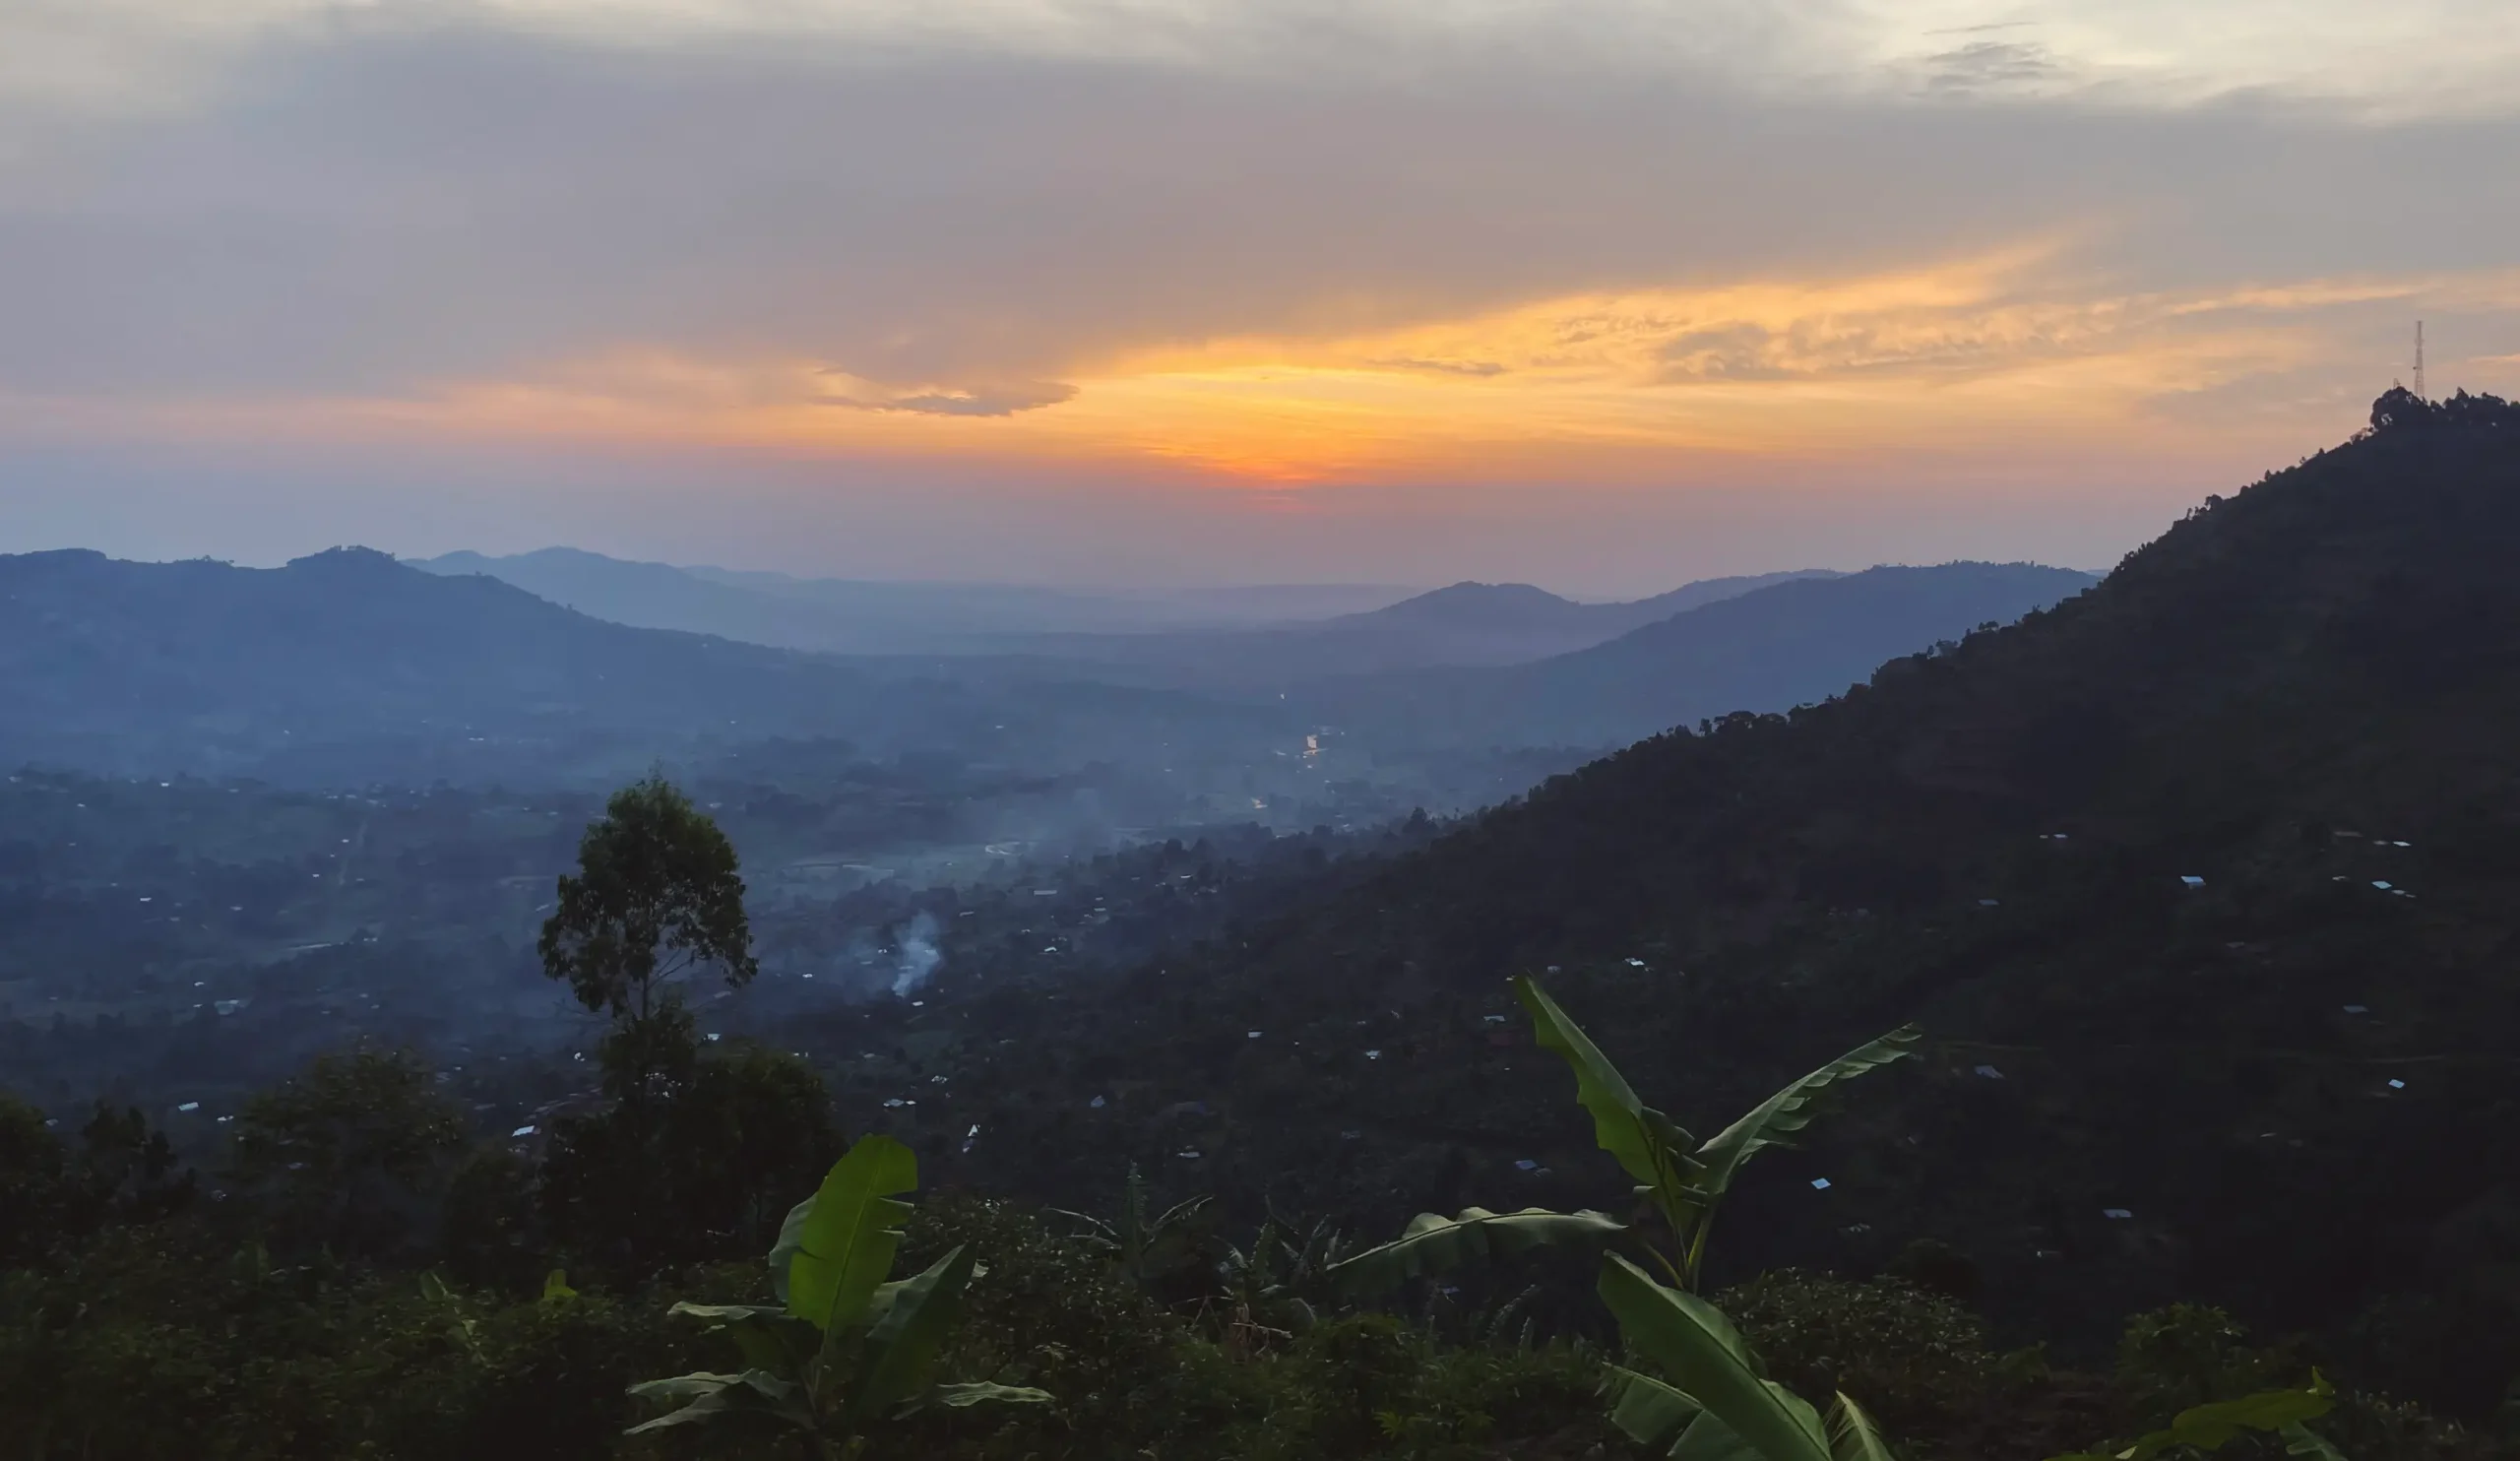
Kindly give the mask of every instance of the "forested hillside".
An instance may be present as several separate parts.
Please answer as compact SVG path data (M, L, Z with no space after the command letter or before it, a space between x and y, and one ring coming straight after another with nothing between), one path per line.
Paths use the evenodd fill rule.
M1861 1109L1732 1221L1731 1261L1873 1264L1920 1235L1954 1243L1986 1273L1995 1309L2024 1330L2094 1342L2128 1307L2180 1296L2226 1300L2264 1322L2320 1333L2390 1386L2469 1409L2489 1408L2520 1364L2520 1295L2494 1277L2520 1258L2520 1157L2507 1140L2520 996L2520 413L2488 397L2428 406L2399 393L2381 400L2370 433L2197 510L2084 596L1945 651L1894 662L1847 697L1788 716L1735 717L1649 741L1549 784L1329 904L1136 977L1054 1028L1023 1024L1069 1090L1125 1079L1207 1105L1195 1144L1153 1126L1135 1138L1146 1158L1196 1145L1198 1182L1312 1209L1446 1207L1483 1191L1608 1206L1619 1190L1578 1171L1584 1128L1547 1102L1563 1076L1489 1020L1508 973L1559 969L1567 999L1674 1112L1731 1110L1812 1057L1909 1018L1923 1022L1931 1057L1867 1089ZM1007 1104L1017 1154L1079 1122L1044 1100ZM1045 1157L1023 1179L1058 1191L1069 1175Z

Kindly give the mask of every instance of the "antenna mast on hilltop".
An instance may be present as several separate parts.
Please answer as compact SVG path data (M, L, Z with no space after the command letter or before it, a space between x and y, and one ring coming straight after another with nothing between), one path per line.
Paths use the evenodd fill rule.
M2426 389L2424 349L2424 323L2420 318L2415 324L2415 350L2413 368L2413 393L2418 399L2428 400Z

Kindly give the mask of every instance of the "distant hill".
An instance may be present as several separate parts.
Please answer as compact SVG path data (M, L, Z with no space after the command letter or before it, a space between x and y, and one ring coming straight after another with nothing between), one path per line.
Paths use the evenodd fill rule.
M1132 633L1230 629L1308 621L1382 607L1418 592L1409 587L1369 584L1233 584L1193 587L1085 590L1015 584L801 578L777 573L692 566L682 571L704 579L929 632L977 637L1060 633Z
M776 573L627 561L564 546L506 556L456 552L410 563L436 575L487 575L590 615L632 626L710 634L761 645L849 656L932 656L1072 662L1091 674L1125 683L1272 695L1299 679L1433 667L1517 664L1589 647L1688 608L1790 580L1834 576L1815 569L1705 580L1643 601L1581 603L1528 585L1464 583L1425 593L1375 585L1255 585L1195 589L1090 592L1032 586L799 578Z
M135 563L82 550L0 556L0 764L43 763L121 773L236 772L346 784L492 776L634 774L656 755L691 741L745 742L785 736L852 739L877 752L901 748L984 754L1014 743L1057 754L1067 732L1133 737L1169 716L1216 723L1212 709L1106 687L1043 685L1002 695L900 667L886 673L733 640L621 625L565 607L489 576L423 572L367 549L345 547L262 571L214 562Z
M1586 604L1526 584L1459 583L1372 610L1306 623L1191 634L1042 635L1008 646L1033 654L1107 667L1105 671L1152 682L1271 696L1308 681L1341 675L1375 675L1444 667L1519 665L1594 646L1683 610L1790 581L1836 577L1825 569L1703 580L1650 599Z
M1810 569L1700 580L1647 599L1613 603L1584 603L1563 598L1527 584L1457 583L1375 610L1339 617L1323 627L1406 626L1422 630L1452 630L1478 634L1522 634L1555 642L1560 636L1579 649L1685 610L1790 581L1839 577L1833 570Z
M2096 583L2092 574L2029 564L1957 563L1932 567L1882 567L1852 575L1771 575L1765 586L1706 602L1588 649L1508 667L1423 670L1305 687L1295 702L1325 721L1393 743L1615 746L1738 709L1777 710L1825 698L1869 675L1882 662L2051 604Z
M1258 585L1214 589L1094 593L1034 586L796 578L782 574L622 560L575 548L555 547L501 557L461 550L410 564L440 575L488 575L596 617L640 627L710 634L775 647L848 655L970 655L1027 648L1042 633L1139 633L1232 630L1264 623L1319 618L1390 603L1410 590L1370 585Z
M213 562L134 563L80 550L0 557L0 758L160 772L252 766L285 750L299 760L343 744L508 745L586 736L638 740L711 732L750 737L866 724L867 682L836 667L751 645L621 626L573 611L491 578L422 574L374 551L346 547L261 571Z
M1827 704L1649 739L1477 818L1425 851L1271 923L1021 1015L1020 1035L1083 1077L1031 1090L996 1133L1008 1177L1048 1192L1077 1184L1065 1122L1112 1075L1200 1108L1196 1127L1108 1121L1098 1139L1152 1168L1194 1130L1201 1159L1178 1184L1291 1212L1345 1212L1379 1233L1415 1207L1623 1205L1628 1184L1598 1156L1562 1066L1519 1036L1504 977L1540 972L1652 1102L1699 1131L1836 1051L1911 1018L1926 1029L1925 1057L1848 1090L1797 1150L1772 1154L1735 1194L1714 1248L1725 1275L1789 1263L1868 1273L1920 1238L1956 1248L1999 1321L2098 1352L2123 1315L2175 1299L2227 1303L2267 1332L2297 1332L2366 1384L2475 1417L2492 1413L2520 1362L2520 1150L2510 1139L2520 989L2520 408L2483 397L2430 405L2395 391L2375 405L2371 430L2190 514L2085 594L1941 650L1899 658Z
M627 561L567 547L554 547L500 558L463 550L409 565L442 576L485 575L585 614L629 626L710 634L774 648L877 651L891 644L877 626L850 627L818 608L711 579L663 563Z

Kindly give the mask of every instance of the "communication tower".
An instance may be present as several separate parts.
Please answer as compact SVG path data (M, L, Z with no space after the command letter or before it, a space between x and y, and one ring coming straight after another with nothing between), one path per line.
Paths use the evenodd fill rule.
M2415 324L2415 349L2413 367L2413 393L2419 400L2427 400L2425 375L2424 323L2420 318Z

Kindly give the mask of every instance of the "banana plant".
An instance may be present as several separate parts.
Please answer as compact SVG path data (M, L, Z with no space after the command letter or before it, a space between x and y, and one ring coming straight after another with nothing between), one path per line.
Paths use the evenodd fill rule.
M1700 1142L1660 1111L1645 1106L1613 1064L1535 982L1522 977L1512 986L1534 1022L1537 1043L1565 1058L1576 1078L1578 1101L1594 1118L1596 1141L1635 1180L1637 1197L1665 1222L1663 1241L1597 1212L1556 1213L1535 1208L1502 1215L1472 1207L1453 1219L1423 1213L1394 1241L1353 1256L1333 1269L1352 1294L1386 1288L1489 1255L1546 1245L1622 1243L1642 1252L1660 1275L1615 1252L1606 1252L1598 1291L1620 1327L1630 1356L1653 1367L1612 1366L1608 1379L1612 1423L1633 1438L1684 1461L1891 1461L1892 1451L1858 1403L1839 1393L1825 1414L1765 1376L1755 1354L1724 1315L1695 1292L1715 1215L1747 1161L1808 1125L1813 1098L1826 1087L1907 1056L1920 1032L1907 1025L1788 1084L1714 1136Z
M2304 1424L2332 1410L2334 1389L2315 1369L2305 1389L2266 1391L2233 1400L2210 1403L2180 1412L2168 1428L2143 1435L2122 1449L2058 1457L2053 1461L2150 1461L2165 1454L2215 1451L2246 1431L2273 1432L2285 1441L2287 1455L2309 1457L2316 1461L2345 1461L2338 1450Z
M1327 1298L1330 1272L1346 1243L1344 1235L1328 1218L1316 1220L1305 1229L1272 1215L1264 1222L1248 1250L1227 1243L1216 1274L1223 1288L1228 1323L1272 1336L1289 1336L1310 1328L1317 1320L1315 1301Z
M915 1157L890 1137L870 1136L856 1143L829 1172L817 1192L790 1211L769 1257L774 1305L676 1303L670 1312L703 1320L736 1346L747 1366L735 1373L699 1372L633 1385L631 1395L679 1407L630 1429L635 1434L683 1426L740 1421L788 1429L805 1436L826 1461L853 1461L881 1429L919 1411L993 1403L1045 1403L1052 1398L1041 1390L981 1382L937 1382L932 1378L940 1349L959 1318L967 1284L983 1270L961 1245L910 1279L889 1279L910 1206L899 1197L916 1187Z
M1533 1020L1537 1044L1558 1053L1574 1072L1578 1101L1593 1117L1597 1143L1636 1181L1636 1195L1665 1220L1669 1248L1597 1212L1556 1213L1535 1208L1502 1214L1472 1207L1453 1219L1422 1213L1392 1242L1357 1253L1333 1268L1351 1294L1387 1290L1410 1278L1439 1272L1474 1259L1544 1245L1599 1244L1631 1237L1668 1279L1681 1290L1695 1291L1717 1210L1743 1167L1761 1151L1784 1145L1810 1122L1812 1100L1826 1087L1908 1056L1920 1033L1909 1025L1857 1048L1788 1084L1714 1136L1700 1142L1661 1112L1645 1105L1612 1063L1533 979L1517 977L1512 987Z
M1079 1212L1053 1208L1050 1212L1082 1224L1081 1238L1107 1254L1122 1277L1141 1288L1152 1289L1166 1276L1194 1264L1201 1241L1197 1223L1212 1199L1204 1195L1190 1198L1151 1216L1147 1184L1137 1164L1130 1163L1118 1214L1108 1221Z

